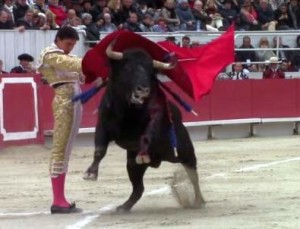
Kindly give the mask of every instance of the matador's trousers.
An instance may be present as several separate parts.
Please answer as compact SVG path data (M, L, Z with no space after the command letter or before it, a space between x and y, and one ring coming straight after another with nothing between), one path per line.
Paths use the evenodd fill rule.
M54 99L52 103L52 107L54 118L54 125L53 142L52 153L50 163L50 171L51 177L56 177L59 175L67 172L69 159L73 146L74 141L78 132L82 115L82 107L80 102L73 103L71 100L73 96L78 94L81 92L79 83L66 83L54 89L55 93Z

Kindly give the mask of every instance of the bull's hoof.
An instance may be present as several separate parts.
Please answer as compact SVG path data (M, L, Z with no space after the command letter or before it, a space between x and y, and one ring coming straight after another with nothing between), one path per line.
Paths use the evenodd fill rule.
M127 206L123 204L124 205L121 205L116 208L116 212L119 213L130 213L131 207L127 207Z
M139 164L149 164L151 161L150 157L148 156L150 155L144 154L142 155L137 155L136 158L136 163Z
M199 201L195 201L195 202L191 207L191 208L196 209L203 208L205 206L205 202Z
M98 173L95 173L87 171L87 172L84 173L83 178L85 180L96 181L98 177Z

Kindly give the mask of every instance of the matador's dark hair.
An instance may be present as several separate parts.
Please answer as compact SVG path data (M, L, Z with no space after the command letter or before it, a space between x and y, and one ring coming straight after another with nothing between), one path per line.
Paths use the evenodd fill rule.
M72 39L79 40L79 37L77 32L74 28L67 26L63 27L61 27L58 31L55 37L55 41L57 41L58 38L62 40L65 39Z

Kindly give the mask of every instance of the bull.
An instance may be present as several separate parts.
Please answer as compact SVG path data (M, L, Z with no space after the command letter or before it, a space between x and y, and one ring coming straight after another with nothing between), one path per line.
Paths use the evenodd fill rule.
M109 143L113 140L119 146L127 151L127 172L133 188L132 192L127 201L117 207L117 211L130 211L141 197L144 191L144 186L143 177L148 167L158 168L163 160L173 163L181 163L185 169L193 186L195 197L193 207L198 208L204 204L204 200L201 194L199 185L197 169L197 161L193 145L185 126L183 125L180 111L176 105L167 100L157 77L158 69L170 69L175 65L171 63L165 63L154 60L147 52L142 49L128 49L123 52L124 53L113 51L111 43L106 50L106 55L110 58L111 70L105 93L99 107L98 118L95 135L95 148L93 161L86 171L83 178L86 180L97 180L99 165L101 161L106 155ZM170 134L172 127L177 139L177 152L175 153Z

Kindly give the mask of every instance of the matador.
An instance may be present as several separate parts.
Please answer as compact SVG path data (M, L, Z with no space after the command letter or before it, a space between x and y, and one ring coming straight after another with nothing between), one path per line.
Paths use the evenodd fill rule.
M80 93L80 83L85 79L81 73L81 59L70 54L72 50L79 38L77 33L72 27L63 27L57 31L54 43L42 50L39 60L38 70L42 75L43 79L54 89L54 98L52 102L52 108L54 119L53 143L50 164L50 171L53 194L53 203L50 210L52 214L59 213L70 213L81 212L82 210L76 207L75 203L70 203L66 200L64 190L66 174L68 170L68 164L70 155L73 147L73 143L78 132L82 114L82 108L79 102L72 103L72 97Z

